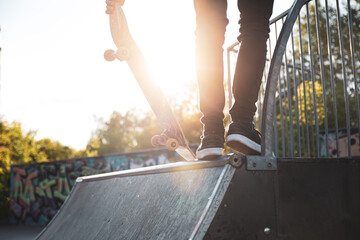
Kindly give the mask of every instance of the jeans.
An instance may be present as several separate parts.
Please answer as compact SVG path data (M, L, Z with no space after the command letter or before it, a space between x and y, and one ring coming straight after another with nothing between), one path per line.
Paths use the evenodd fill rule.
M224 82L223 46L225 38L225 33L228 22L226 13L227 7L227 0L194 0L194 4L196 13L196 70L199 87L200 103L200 110L203 114L201 121L204 126L204 132L207 129L213 131L217 129L223 131L223 121L224 115L223 111L225 103ZM252 122L256 109L256 103L261 82L266 56L266 42L269 36L269 20L272 14L273 0L238 0L238 7L240 14L238 40L240 44L234 76L232 92L235 100L230 112L232 121L248 121Z

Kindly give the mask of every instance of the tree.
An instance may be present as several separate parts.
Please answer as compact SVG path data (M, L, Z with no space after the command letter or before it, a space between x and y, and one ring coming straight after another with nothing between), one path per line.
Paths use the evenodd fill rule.
M285 152L290 152L290 141L294 142L295 156L316 156L316 143L318 137L316 131L317 126L321 132L326 129L345 128L348 120L351 126L357 126L359 117L357 110L355 83L355 75L359 78L360 70L360 50L357 44L360 40L360 0L351 1L350 11L345 3L339 8L341 13L339 22L336 6L330 1L327 8L323 0L313 0L303 7L300 16L296 22L289 40L285 59L287 63L283 65L283 70L280 74L276 113L277 117L276 135L281 137L276 144L279 149L279 155L286 156ZM352 66L352 52L350 46L351 36L355 44L353 48L355 70ZM353 32L349 33L349 17L351 15ZM338 41L340 37L338 25L341 25L342 42ZM293 139L290 139L290 130L293 126ZM318 15L316 15L315 3L318 8ZM347 117L347 107L350 113ZM343 51L340 44L343 43ZM343 73L343 65L345 70Z
M322 48L322 58L324 62L324 76L321 76L321 71L315 71L315 78L319 83L323 80L326 99L325 99L328 113L326 121L328 121L329 128L335 128L335 115L336 115L339 127L346 128L346 108L349 108L350 126L356 126L358 117L356 108L355 85L355 79L354 74L359 77L360 71L360 63L358 60L360 57L360 50L358 46L353 46L353 50L355 62L355 68L353 71L352 64L350 43L350 35L355 43L360 42L360 0L355 0L351 2L351 9L348 9L345 2L339 9L340 13L339 22L337 15L338 13L336 7L329 4L327 9L322 2L319 2L319 13L320 45L315 37L310 38L313 48L313 55L315 66L318 69L321 62L319 44ZM315 5L310 5L309 9L310 15L310 32L311 36L316 36L316 24ZM353 32L350 34L348 17L351 15ZM341 26L343 53L341 47L338 26ZM304 32L307 26L302 20L302 31ZM329 27L330 39L327 34L327 26ZM348 104L346 107L346 93L348 96ZM330 61L330 50L333 58ZM321 126L324 127L324 122L320 122ZM347 86L345 86L345 77L347 81ZM328 15L328 26L326 19ZM345 71L343 73L343 63ZM336 105L336 113L335 110L335 103ZM331 72L331 66L333 69ZM332 90L333 86L334 92Z
M87 147L97 151L101 155L108 153L120 152L129 151L135 148L137 144L135 138L138 126L139 120L137 117L134 110L130 110L124 115L118 112L114 111L111 115L109 121L105 122L99 120L99 125L100 125L92 137Z
M39 156L36 151L36 149L34 137L35 133L30 131L30 132L24 134L21 128L21 124L17 122L14 122L10 124L4 121L0 121L0 219L8 218L9 200L10 174L10 164L18 164L27 163L45 160L44 155Z
M55 160L68 159L73 158L78 156L77 152L73 149L67 146L63 146L62 144L57 141L53 141L50 139L46 138L36 141L35 143L38 156L41 156L41 159L44 159L52 161Z
M79 156L83 156L92 152L84 150L78 152L71 148L61 145L59 142L48 139L35 140L36 132L32 131L26 132L23 131L19 122L15 122L9 123L0 119L0 219L6 218L8 213L9 205L10 168L11 164L35 163L54 160L67 159Z
M134 150L151 148L151 137L162 132L163 131L159 125L158 121L152 111L144 112L134 109L132 109L124 114L115 111L111 115L109 120L104 123L101 119L99 122L99 126L91 138L86 148L93 151L97 151L100 155L109 153L130 151ZM182 128L190 144L199 142L199 138L201 134L202 129L200 121L200 114L198 110L196 89L197 89L194 83L188 83L181 90L182 94L173 94L176 96L183 96L180 98L170 98L169 103L173 111L175 116Z

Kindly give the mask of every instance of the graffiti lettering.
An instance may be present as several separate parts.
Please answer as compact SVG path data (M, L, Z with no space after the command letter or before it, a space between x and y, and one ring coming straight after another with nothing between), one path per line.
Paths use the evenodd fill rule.
M175 152L170 152L164 149L154 151L148 151L93 157L58 161L35 164L13 165L11 169L10 209L11 213L10 221L14 223L35 223L44 224L50 221L54 216L69 194L74 184L77 177L102 173L136 168L168 163L182 160Z

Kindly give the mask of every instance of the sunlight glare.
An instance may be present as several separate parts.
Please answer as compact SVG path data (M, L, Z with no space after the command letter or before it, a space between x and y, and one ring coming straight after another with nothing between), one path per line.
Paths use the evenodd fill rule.
M138 0L143 5L141 9L135 8L129 0L124 6L124 11L127 17L130 31L135 41L138 45L143 53L148 63L149 69L156 82L161 88L166 96L171 96L180 92L182 86L187 82L196 81L195 70L195 60L194 49L195 37L194 33L195 29L195 15L191 15L184 17L181 13L181 8L188 8L193 9L192 3L188 3L182 2L178 3L161 0L153 2ZM146 11L147 7L155 5L162 6L155 12Z

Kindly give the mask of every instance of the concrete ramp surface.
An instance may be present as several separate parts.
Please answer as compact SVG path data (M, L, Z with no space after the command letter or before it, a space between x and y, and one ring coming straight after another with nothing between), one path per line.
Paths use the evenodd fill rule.
M71 193L58 213L45 229L38 235L37 239L74 239L78 240L103 239L203 239L218 209L236 169L228 164L230 156L225 156L218 161L200 162L182 162L119 172L109 173L86 177L78 178Z

